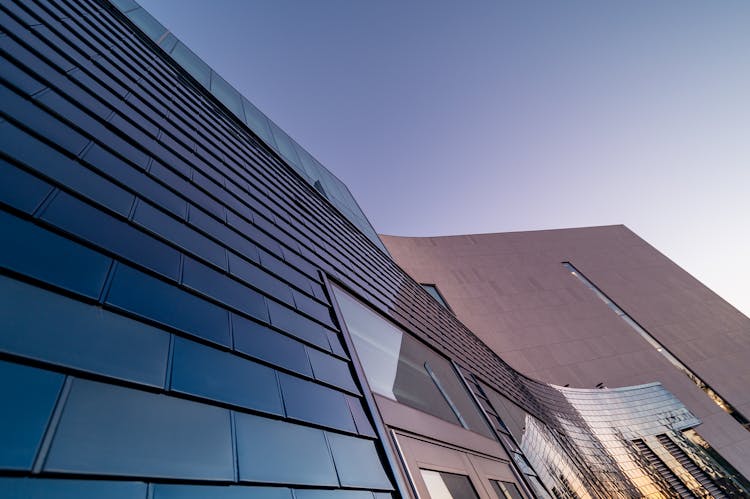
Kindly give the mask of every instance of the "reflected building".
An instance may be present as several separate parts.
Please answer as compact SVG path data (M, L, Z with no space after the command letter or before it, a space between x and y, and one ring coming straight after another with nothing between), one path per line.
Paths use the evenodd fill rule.
M600 285L596 268L573 253L556 256L558 273L580 287L560 329L569 333L579 326L573 319L600 307L613 315L600 336L626 330L664 363L655 371L592 380L584 358L576 377L541 365L530 371L480 322L469 301L441 275L446 260L428 262L432 275L417 265L423 240L379 238L346 186L148 13L132 0L11 0L0 4L0 221L4 235L0 263L0 498L232 499L247 498L321 499L454 498L744 497L749 493L741 457L712 433L720 424L675 379L683 380L743 431L744 401L717 377L693 365L607 286ZM464 281L464 291L483 307L502 307ZM513 255L508 267L486 259L493 268L524 268L524 259ZM511 271L507 285L520 287L523 278ZM592 244L591 254L603 254L603 247ZM661 376L667 367L680 376Z

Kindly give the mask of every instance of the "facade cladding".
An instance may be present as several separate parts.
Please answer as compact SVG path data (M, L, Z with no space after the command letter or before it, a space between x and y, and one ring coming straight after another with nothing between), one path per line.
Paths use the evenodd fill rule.
M594 389L582 371L569 388L550 385L541 369L534 379L512 368L497 355L504 352L480 323L475 336L460 320L472 325L473 313L444 279L429 278L424 289L390 258L346 187L135 3L98 0L11 0L0 3L0 227L0 498L224 499L251 498L318 499L584 497L743 497L750 489L738 470L748 465L706 429L712 416L668 377L651 376L626 386L614 378L600 380L621 388ZM746 408L729 387L698 369L736 415L720 412L734 424ZM580 265L572 253L559 262L561 274L573 280L565 263ZM393 245L399 255L413 240ZM480 305L488 302L480 293L473 297ZM596 270L584 262L579 271Z

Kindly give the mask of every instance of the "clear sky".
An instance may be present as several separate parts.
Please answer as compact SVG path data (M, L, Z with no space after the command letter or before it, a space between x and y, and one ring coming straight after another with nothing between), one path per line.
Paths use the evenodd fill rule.
M750 316L750 1L567 1L311 0L142 0L141 4L348 185L378 232L418 236L513 231L624 223L746 314Z

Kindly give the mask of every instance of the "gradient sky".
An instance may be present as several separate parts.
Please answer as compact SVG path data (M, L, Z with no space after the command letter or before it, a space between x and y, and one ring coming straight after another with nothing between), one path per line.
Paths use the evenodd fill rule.
M624 223L746 314L750 316L750 1L633 1L449 1L255 0L251 1L143 0L142 5L349 186L376 229L381 233L418 236L513 231Z

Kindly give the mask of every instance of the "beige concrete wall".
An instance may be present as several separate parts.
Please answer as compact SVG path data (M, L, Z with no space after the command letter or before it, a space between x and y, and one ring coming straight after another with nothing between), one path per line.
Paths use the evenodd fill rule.
M510 364L523 373L548 383L592 388L599 382L615 387L660 381L705 422L697 430L745 475L750 477L750 433L724 412L560 264L568 260L641 325L746 416L750 418L750 320L623 225L588 228L425 238L382 237L395 260L419 282L435 283L460 320Z

